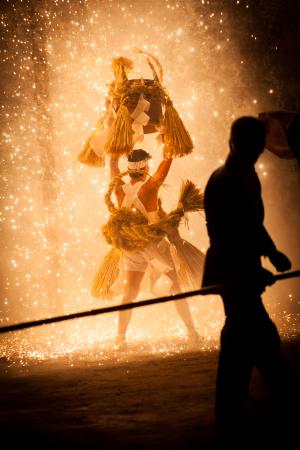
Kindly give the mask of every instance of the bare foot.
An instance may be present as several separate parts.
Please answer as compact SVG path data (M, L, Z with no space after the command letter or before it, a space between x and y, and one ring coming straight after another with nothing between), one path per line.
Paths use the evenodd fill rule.
M195 346L199 346L201 341L200 335L198 334L196 330L193 330L188 332L188 344L191 345Z
M116 337L115 344L114 346L116 350L121 351L126 351L127 349L126 337L121 335Z

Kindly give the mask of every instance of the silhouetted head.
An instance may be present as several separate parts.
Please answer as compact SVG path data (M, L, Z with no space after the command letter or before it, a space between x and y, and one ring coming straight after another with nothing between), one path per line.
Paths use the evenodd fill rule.
M243 116L234 121L231 127L230 138L229 144L230 144L230 154L240 161L248 165L254 165L260 155L263 151L265 146L266 132L266 126L263 121L251 116Z
M152 158L150 154L144 150L142 149L133 149L129 154L127 158L128 160L128 164L129 176L133 179L141 180L145 180L149 170L148 160Z

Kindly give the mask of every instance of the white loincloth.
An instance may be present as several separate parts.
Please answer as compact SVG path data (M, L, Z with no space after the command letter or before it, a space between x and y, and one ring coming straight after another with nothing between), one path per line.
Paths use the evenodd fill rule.
M130 271L145 272L142 283L141 291L155 293L155 285L157 288L159 279L168 291L172 287L172 282L165 274L171 271L176 270L170 249L171 245L167 238L163 238L158 244L151 244L142 250L137 252L123 252L121 257L119 266L120 272L118 278L113 284L111 289L118 295L122 293L124 289L124 272ZM142 181L133 184L129 183L122 186L125 193L124 199L122 203L122 207L132 207L137 209L148 219L149 223L154 223L159 221L159 216L158 211L147 212L144 206L138 197L138 193L144 182Z

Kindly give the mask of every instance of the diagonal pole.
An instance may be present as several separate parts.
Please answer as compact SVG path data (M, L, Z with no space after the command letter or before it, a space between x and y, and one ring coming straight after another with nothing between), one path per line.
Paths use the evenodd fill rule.
M145 300L133 303L124 304L101 308L94 309L86 311L64 315L33 321L31 321L0 327L0 333L8 333L6 332L21 330L38 326L86 317L105 314L120 311L162 303L180 300L182 299L199 295L205 296L204 295L218 294L220 290L224 289L224 285L215 285L206 287L196 290L180 293L173 295L166 296ZM285 279L295 278L300 276L300 270L294 271L282 274L274 275L274 281L279 281Z

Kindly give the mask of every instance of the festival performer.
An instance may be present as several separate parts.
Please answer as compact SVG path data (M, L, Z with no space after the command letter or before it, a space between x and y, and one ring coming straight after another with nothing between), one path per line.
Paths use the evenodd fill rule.
M119 207L136 208L147 220L149 224L159 223L161 219L161 211L159 207L158 193L168 173L172 163L172 158L164 158L153 176L149 176L149 168L148 161L152 156L143 149L135 149L128 156L128 169L130 181L125 184L120 177L115 188L115 192ZM164 236L159 242L149 242L146 247L138 251L122 252L122 262L124 289L122 303L133 302L137 296L146 270L153 260L159 261L161 265L161 273L165 273L169 277L171 284L171 293L177 293L181 291L180 285L176 271L175 264L171 254L171 242ZM189 343L198 343L199 336L195 329L187 301L183 300L175 303L176 310L183 321L187 331ZM126 348L126 332L132 316L132 310L119 312L118 335L116 341L117 348ZM111 157L110 166L112 179L121 174L118 165L119 157ZM179 245L185 245L182 241L177 230L170 227L169 237ZM194 272L198 273L198 286L199 286L201 266L194 268Z
M169 213L164 212L158 197L159 190L169 171L173 158L182 157L191 153L194 147L192 140L172 102L166 89L163 85L163 70L157 58L149 53L136 49L137 52L147 56L147 61L153 75L153 79L129 79L128 74L133 68L133 61L123 56L112 58L112 69L115 79L110 83L106 104L105 112L88 138L77 159L82 163L94 167L104 167L107 155L110 159L111 181L105 199L110 215L108 222L102 228L103 234L111 248L101 264L94 278L92 289L92 295L97 298L106 300L115 297L119 294L123 295L123 303L133 302L139 293L146 269L153 269L153 261L159 262L161 271L150 270L152 286L163 273L170 279L172 292L186 291L200 287L204 255L197 248L180 237L178 227L187 212L203 210L203 193L188 179L182 186L177 207ZM142 149L134 149L143 139L145 134L156 133L156 138L163 148L163 160L155 174L151 177L149 173L148 161L151 156ZM176 303L176 308L186 327L189 339L196 342L198 338L187 303L182 301ZM131 311L120 312L117 342L117 347L126 348L126 333L131 317ZM128 171L120 173L118 163L120 157L126 157L128 161ZM110 196L114 193L117 199L117 207L112 201ZM129 182L125 183L122 178L129 174ZM125 289L121 294L119 280Z

